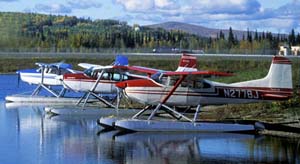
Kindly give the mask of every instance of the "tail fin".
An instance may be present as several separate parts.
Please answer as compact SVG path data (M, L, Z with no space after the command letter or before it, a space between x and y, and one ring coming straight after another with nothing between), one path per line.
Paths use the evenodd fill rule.
M292 70L291 61L284 57L274 56L272 60L272 64L271 65L268 73L267 76L261 79L248 81L231 84L237 86L256 87L279 88L277 89L292 89L293 85L292 84Z
M126 56L122 55L117 55L115 59L115 61L113 65L118 66L128 66L129 62L128 63L128 58Z
M286 58L277 56L274 56L272 62L271 66L267 75L265 78L269 83L269 86L273 88L291 88L293 87L292 82L292 70L291 61Z
M196 56L189 55L185 54L184 53L181 57L180 61L179 62L178 68L177 68L176 72L191 71L197 71L197 60Z

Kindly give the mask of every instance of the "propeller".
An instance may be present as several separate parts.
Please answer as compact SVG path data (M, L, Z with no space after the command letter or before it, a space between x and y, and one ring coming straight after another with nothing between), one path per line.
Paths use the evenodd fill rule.
M16 72L18 77L17 80L17 87L19 88L21 77L20 76L20 72L18 71Z

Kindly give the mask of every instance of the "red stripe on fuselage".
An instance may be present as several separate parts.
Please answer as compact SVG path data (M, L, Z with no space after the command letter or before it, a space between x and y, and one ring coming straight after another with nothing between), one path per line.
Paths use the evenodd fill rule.
M81 73L77 73L79 74L65 74L63 77L63 78L65 82L68 81L84 82L92 82L94 83L98 80L95 78L89 77ZM114 84L118 82L119 81L106 80L102 79L104 80L100 80L99 83L112 83Z
M147 79L139 79L135 80L123 81L125 82L127 87L160 87L160 86L156 84L152 81Z
M272 60L272 63L275 64L291 64L291 61L284 57L278 56L274 56Z
M78 80L79 78L79 80L84 79L92 80L96 80L96 78L89 77L85 75L82 73L78 73L74 74L65 74L63 77L64 80L69 80L74 79Z

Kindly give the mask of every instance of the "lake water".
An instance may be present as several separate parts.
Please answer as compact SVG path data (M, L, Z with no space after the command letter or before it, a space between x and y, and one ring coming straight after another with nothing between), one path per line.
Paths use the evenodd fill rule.
M7 75L0 75L0 97L1 101L0 106L0 163L7 164L25 163L33 164L86 163L106 163L104 164L124 163L217 163L300 163L300 140L257 135L219 133L140 133L121 134L117 131L104 132L100 133L101 128L97 125L96 120L99 116L86 118L78 117L67 117L57 116L51 117L44 112L44 105L30 105L6 104L3 98L7 95L24 92L31 91L34 87L21 83L19 87L17 85L17 76Z

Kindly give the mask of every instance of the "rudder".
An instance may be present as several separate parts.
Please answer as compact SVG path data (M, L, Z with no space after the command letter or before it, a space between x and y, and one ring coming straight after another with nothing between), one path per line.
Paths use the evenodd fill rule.
M177 68L176 72L191 71L198 71L197 68L197 60L196 56L185 54L184 53L181 57L180 61L179 62L178 68Z

